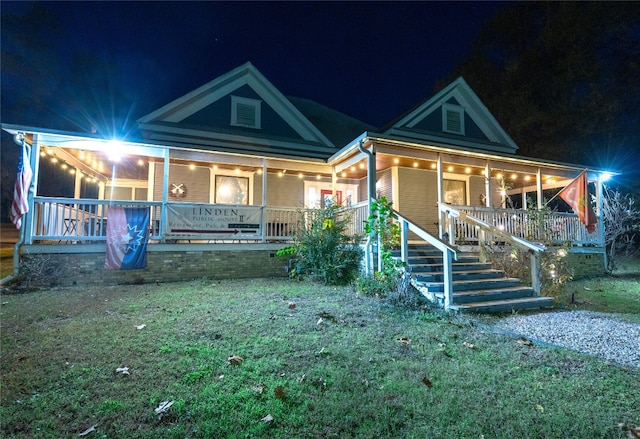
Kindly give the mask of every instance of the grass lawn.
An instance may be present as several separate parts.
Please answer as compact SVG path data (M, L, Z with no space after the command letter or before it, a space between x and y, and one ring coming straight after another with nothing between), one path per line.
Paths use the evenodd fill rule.
M580 309L619 314L622 319L640 324L640 258L620 258L619 267L612 276L603 276L577 280L569 283L559 299L558 306L564 307L568 309Z
M411 311L391 307L375 298L360 297L349 287L336 288L301 282L262 279L235 281L196 281L188 283L55 290L1 297L1 433L3 437L41 438L74 437L95 426L85 437L105 438L449 438L626 438L618 424L640 425L640 372L570 351L523 345L516 340L475 327L471 319L446 315L429 309ZM163 414L154 412L164 401L174 402ZM128 366L128 374L115 371Z

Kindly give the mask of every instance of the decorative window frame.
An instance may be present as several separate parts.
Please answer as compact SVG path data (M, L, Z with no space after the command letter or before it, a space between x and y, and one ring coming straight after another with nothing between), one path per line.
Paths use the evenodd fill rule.
M465 112L463 107L458 105L447 103L442 104L442 128L443 132L445 132L460 135L465 135ZM447 115L450 112L457 113L460 121L460 130L456 130L449 127Z
M246 128L261 129L261 100L231 95L231 118L230 125L234 126ZM245 106L253 108L254 112L254 123L250 124L238 119L238 106Z

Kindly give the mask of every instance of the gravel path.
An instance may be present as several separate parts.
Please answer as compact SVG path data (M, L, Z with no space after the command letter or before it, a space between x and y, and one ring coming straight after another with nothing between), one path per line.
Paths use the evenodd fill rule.
M640 324L634 324L618 320L607 314L587 311L559 311L527 315L516 315L507 317L498 321L495 326L530 338L597 356L609 361L629 366L640 367Z

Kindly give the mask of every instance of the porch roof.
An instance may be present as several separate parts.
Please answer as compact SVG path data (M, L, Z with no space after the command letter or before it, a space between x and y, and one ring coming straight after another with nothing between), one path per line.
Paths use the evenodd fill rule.
M340 170L351 165L354 160L363 158L358 146L359 142L366 148L373 146L378 153L411 157L418 159L435 160L438 154L443 155L443 161L451 161L472 166L483 166L488 161L493 164L508 165L514 170L529 168L540 168L545 172L552 172L564 174L567 176L587 170L590 177L594 179L603 174L614 176L622 174L616 171L600 169L584 165L567 163L543 159L492 152L486 152L451 144L440 142L419 143L412 139L400 139L396 136L390 138L376 132L365 132L328 159L328 163Z

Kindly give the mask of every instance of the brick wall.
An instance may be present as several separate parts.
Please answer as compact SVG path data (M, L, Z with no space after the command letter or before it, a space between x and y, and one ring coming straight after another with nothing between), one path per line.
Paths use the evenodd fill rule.
M35 286L110 285L184 281L206 277L211 279L281 277L286 276L285 268L288 259L275 257L276 248L270 249L251 249L238 245L238 250L197 250L151 251L147 252L147 268L139 270L104 270L105 251L74 253L40 253L33 251L23 255L22 267L35 267L44 274L36 279L34 275L30 275L30 283Z
M604 264L604 254L600 253L575 253L571 252L567 255L568 263L574 272L574 279L603 275L605 271Z

